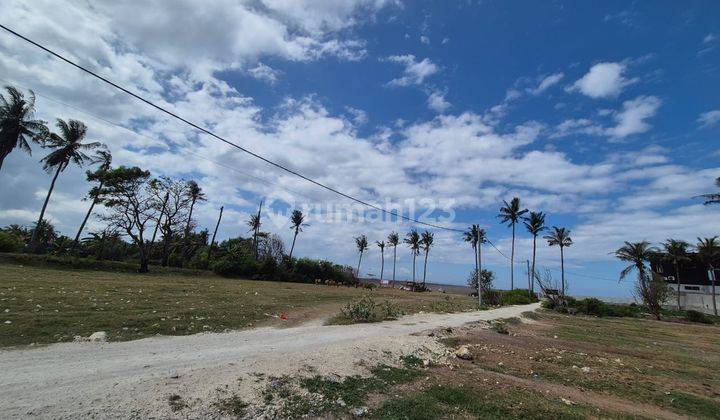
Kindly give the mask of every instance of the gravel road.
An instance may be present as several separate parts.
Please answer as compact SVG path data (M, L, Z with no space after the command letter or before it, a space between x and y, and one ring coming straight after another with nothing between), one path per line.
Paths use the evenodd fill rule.
M289 328L263 328L219 334L200 334L188 336L156 337L127 342L89 343L61 343L39 348L0 350L0 412L3 418L33 417L52 418L74 418L91 416L98 418L166 418L176 416L169 408L168 399L171 394L179 395L191 406L190 417L212 417L210 405L219 393L236 392L247 400L252 400L258 374L278 376L284 374L334 374L343 375L363 373L365 363L374 364L391 357L427 350L438 345L425 334L413 334L433 328L459 326L469 322L518 316L523 312L539 308L538 303L484 311L448 314L417 314L389 322L343 326L307 325Z

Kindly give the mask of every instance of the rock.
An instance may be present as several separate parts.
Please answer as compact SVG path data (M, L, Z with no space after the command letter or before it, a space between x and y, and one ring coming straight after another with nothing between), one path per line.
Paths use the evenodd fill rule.
M346 402L341 398L339 398L336 400L336 404L341 407L345 407L346 406Z
M79 335L75 335L73 339L74 342L83 342L87 340L83 337Z
M93 342L107 342L108 338L107 333L103 331L99 331L92 334L88 337L88 341Z
M467 346L463 345L463 346L459 347L454 353L456 357L465 360L470 360L474 359L472 354Z
M334 373L328 374L330 375L325 376L325 380L328 382L336 384L339 383L341 383L341 377L338 375Z
M564 398L560 398L561 401L565 404L569 406L575 405L576 404L572 401Z
M3 323L8 324L12 324L12 321L8 320L7 320Z
M431 360L429 359L424 359L423 362L423 367L429 367L431 364Z
M368 412L369 411L368 407L364 406L359 406L361 407L356 407L350 410L350 414L356 417L361 417L365 416Z
M582 367L581 369L583 373L589 373L591 372L591 368L587 367Z

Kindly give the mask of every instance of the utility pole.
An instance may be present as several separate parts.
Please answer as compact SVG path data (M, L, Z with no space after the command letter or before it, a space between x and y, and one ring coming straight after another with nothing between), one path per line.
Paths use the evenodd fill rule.
M225 206L221 206L218 220L217 221L211 241L208 253L208 261L210 261L211 255L213 248L218 228L222 218L224 207Z

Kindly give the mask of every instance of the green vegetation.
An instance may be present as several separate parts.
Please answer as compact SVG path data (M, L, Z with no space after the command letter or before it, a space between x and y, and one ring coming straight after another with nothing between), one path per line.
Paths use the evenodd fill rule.
M371 293L375 299L393 301L394 307L406 313L432 310L435 303L445 302L448 296L437 292L412 294L398 290L381 288L371 291L353 288L320 286L308 284L231 279L215 276L207 272L197 275L192 271L168 268L153 270L153 274L65 269L42 267L47 261L50 266L56 257L22 255L19 265L14 255L3 254L0 258L0 336L0 346L22 345L71 341L75 335L87 336L97 331L106 331L112 341L131 340L156 335L186 335L206 331L215 332L270 324L285 325L337 312L342 305ZM456 295L448 298L455 310L471 310L476 302L470 297ZM271 316L282 312L287 315L288 321L281 321ZM30 261L39 266L29 266L21 261Z
M585 407L569 407L558 401L550 401L540 393L522 389L496 389L478 384L468 385L443 385L432 386L420 392L389 400L379 407L373 414L377 419L396 419L429 420L441 418L472 418L495 419L518 418L543 419L582 419L594 412Z
M226 415L230 415L238 418L244 415L249 404L244 401L237 394L232 394L231 396L218 399L213 405L219 412Z

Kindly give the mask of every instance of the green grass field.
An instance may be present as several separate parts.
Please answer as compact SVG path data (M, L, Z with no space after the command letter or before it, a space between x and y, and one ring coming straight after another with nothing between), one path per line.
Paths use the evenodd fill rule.
M309 319L336 316L343 304L369 294L379 302L386 299L392 301L406 313L472 310L476 303L469 297L436 293L413 293L389 289L371 290L306 284L229 279L211 275L141 274L32 267L2 261L0 269L0 346L10 346L71 341L75 335L86 336L97 331L106 331L112 341L131 340L154 335L184 335L208 331L217 332L266 325L294 325ZM281 321L272 316L284 312L288 321Z

